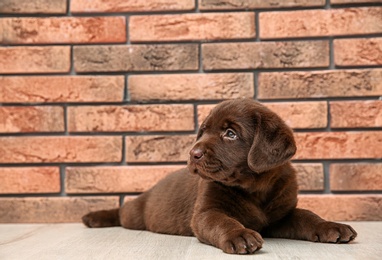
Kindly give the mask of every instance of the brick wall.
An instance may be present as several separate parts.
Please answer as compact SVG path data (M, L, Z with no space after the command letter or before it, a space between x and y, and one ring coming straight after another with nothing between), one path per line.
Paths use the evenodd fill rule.
M198 125L217 102L224 99L253 96L281 115L295 131L298 148L294 161L301 190L300 205L314 210L326 218L334 220L382 220L382 31L382 0L274 0L270 1L226 0L0 0L0 222L78 222L82 214L90 210L112 208L146 190L170 172L185 165L188 150L193 141Z

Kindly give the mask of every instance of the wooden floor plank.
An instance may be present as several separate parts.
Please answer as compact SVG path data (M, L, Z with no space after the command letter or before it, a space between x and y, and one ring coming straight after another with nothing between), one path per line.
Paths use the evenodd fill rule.
M221 250L200 243L196 238L156 234L145 231L133 231L117 227L113 228L89 229L80 224L0 224L0 259L102 259L183 259L217 259L221 260L230 259L239 259L240 256L224 254ZM325 244L283 239L265 239L265 243L262 249L254 255L245 257L245 259L367 259L382 259L382 222L352 222L350 223L359 234L355 242L348 244Z

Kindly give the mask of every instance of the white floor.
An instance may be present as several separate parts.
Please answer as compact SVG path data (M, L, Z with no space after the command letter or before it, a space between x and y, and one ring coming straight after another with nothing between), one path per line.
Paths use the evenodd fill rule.
M163 259L217 259L221 260L228 259L336 259L344 260L353 259L367 260L372 259L382 259L382 222L351 222L350 224L357 230L358 236L355 241L349 244L325 244L283 239L265 239L264 247L254 255L248 256L241 256L224 254L221 250L199 243L195 237L185 237L156 234L145 231L134 231L118 228L89 229L80 224L0 224L0 259L8 260L15 259L47 259L51 260L62 259Z

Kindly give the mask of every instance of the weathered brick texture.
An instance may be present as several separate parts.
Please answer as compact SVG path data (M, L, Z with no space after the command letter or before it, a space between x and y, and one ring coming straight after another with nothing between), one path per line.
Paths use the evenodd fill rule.
M1 20L3 27L3 43L12 44L29 44L52 43L96 43L119 42L126 42L126 26L124 17L90 17L67 18L4 18Z
M198 59L198 46L195 44L168 44L164 45L133 45L127 46L123 45L113 46L75 46L73 50L74 52L74 67L77 72L109 72L132 71L161 71L196 70L199 68Z
M330 3L333 4L345 4L362 3L379 3L382 1L378 0L330 0Z
M32 106L12 107L6 106L8 107L0 107L0 133L8 133L41 132L64 132L64 111L62 107L50 106L42 106L44 107Z
M313 210L329 220L382 220L381 177L382 153L382 1L376 0L149 0L0 0L0 223L7 222L80 222L83 214L91 210L119 207L119 201L128 201L154 185L172 171L186 166L199 126L214 106L223 99L254 98L275 112L294 130L298 152L292 159L301 193L299 205Z
M31 193L56 193L60 192L60 176L59 167L4 167L0 169L0 194L8 194Z
M195 0L149 0L151 1L143 0L94 0L90 1L86 0L71 0L70 4L70 8L73 13L96 13L105 12L109 13L132 12L140 12L163 11L171 11L192 10L195 6Z
M365 191L382 190L382 163L375 164L365 163L350 163L348 164L330 164L330 189L333 191Z
M123 76L53 76L49 77L45 76L35 76L21 77L17 76L3 77L0 76L0 103L38 103L47 102L51 103L64 102L121 102L123 99L125 81Z
M66 13L67 9L67 0L32 0L34 1L28 0L1 0L0 5L0 13L13 14L35 14L39 13L48 14L62 14Z
M129 77L128 82L130 100L135 101L166 100L196 100L205 99L209 100L218 99L225 99L250 97L254 97L254 78L252 73L215 73L213 74L191 74L159 75L134 75Z
M342 128L347 128L378 127L382 127L382 99L377 101L336 101L330 102L331 127Z
M325 10L312 10L281 12L266 12L260 13L260 37L265 39L274 38L305 37L330 36L362 34L382 33L382 7L369 7L367 8L352 8ZM358 22L362 19L362 23Z
M335 64L339 66L371 66L382 65L382 38L370 38L368 39L339 39L334 41L334 54ZM382 8L379 15L381 16ZM382 24L382 22L379 23Z
M318 6L322 6L325 4L325 0L273 0L269 1L257 0L228 0L224 1L218 0L199 0L199 8L202 10L231 10L240 9L247 10L245 9L274 8L278 8L299 7Z
M295 41L291 42L259 42L237 43L214 43L202 45L203 63L204 70L215 70L219 69L223 70L232 69L249 69L272 68L291 68L314 67L325 67L329 66L329 45L327 41Z
M101 132L140 131L190 131L194 130L194 122L193 107L189 105L147 105L145 106L86 106L70 107L68 112L69 128L69 132Z
M254 13L244 13L224 13L218 14L214 13L198 14L163 15L139 16L132 16L129 23L130 35L130 40L133 42L156 41L173 41L196 40L211 40L255 38L255 18Z
M46 46L44 47L0 47L0 73L14 74L17 73L67 73L70 69L70 47L66 46Z
M326 102L301 102L291 103L271 103L265 104L268 108L275 112L291 127L296 129L301 128L325 128L327 125L327 106Z
M258 99L282 99L286 98L290 99L309 98L344 97L349 97L378 96L382 95L382 69L366 69L364 70L335 70L312 72L286 72L264 73L259 73L259 84Z
M149 189L170 173L184 167L181 166L158 166L154 167L150 166L129 166L125 167L82 167L68 168L66 171L65 187L67 193L111 193L134 192L143 192Z
M40 163L63 162L120 162L122 158L122 137L105 137L93 136L89 137L83 136L70 136L42 137L0 137L0 163Z
M324 189L324 172L323 165L318 163L294 163L293 165L296 170L297 174L297 178L299 189L299 190L306 191L320 191Z
M382 131L369 131L365 132L332 132L310 133L295 133L297 145L297 153L294 159L340 159L342 158L351 159L361 158L365 159L369 158L378 159L382 159L381 146L382 148Z

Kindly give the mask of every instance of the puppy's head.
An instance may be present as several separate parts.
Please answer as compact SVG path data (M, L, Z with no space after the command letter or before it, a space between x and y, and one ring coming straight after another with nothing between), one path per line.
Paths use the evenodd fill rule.
M230 185L240 184L241 180L255 173L262 173L272 169L283 164L287 161L295 154L296 148L295 143L291 129L286 125L280 117L259 103L251 99L238 99L225 101L216 106L201 125L198 133L196 142L191 150L188 165L191 172L199 175L203 178L224 183Z

